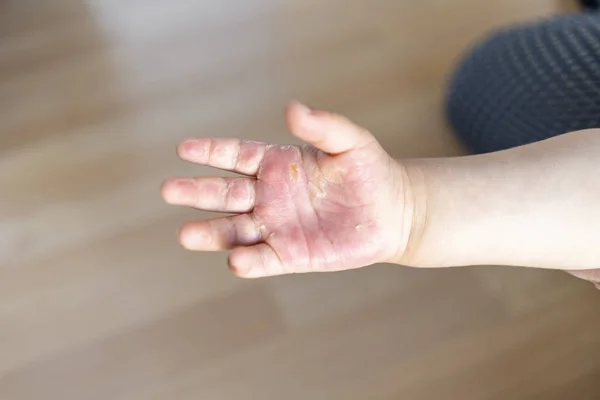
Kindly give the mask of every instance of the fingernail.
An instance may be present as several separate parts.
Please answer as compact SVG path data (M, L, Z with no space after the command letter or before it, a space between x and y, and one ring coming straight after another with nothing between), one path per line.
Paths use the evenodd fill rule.
M300 126L305 130L310 131L314 129L314 125L315 123L313 110L304 104L299 102L295 102L295 104L297 111L300 115L299 122Z
M299 102L295 102L296 105L301 113L305 116L310 118L311 117L321 117L326 115L330 113L329 112L325 110L320 109L312 108L304 104Z
M292 100L291 103L301 114L310 115L312 111L310 107L309 107L305 104L297 100Z

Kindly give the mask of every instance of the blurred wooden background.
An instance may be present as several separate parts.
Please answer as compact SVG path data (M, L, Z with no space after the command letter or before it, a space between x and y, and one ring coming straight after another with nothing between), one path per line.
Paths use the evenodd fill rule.
M282 142L292 141L283 124L281 110L291 97L345 114L374 131L395 156L457 155L462 151L445 126L440 109L444 81L457 57L471 42L493 27L570 10L567 1L395 0L1 0L0 5L0 349L0 398L4 400L45 399L462 399L600 399L600 294L590 285L558 272L489 268L424 271L382 266L339 274L295 276L248 282L230 276L223 254L194 254L183 251L175 240L180 222L207 215L163 205L158 191L161 180L172 175L204 174L205 170L177 161L173 146L184 136L237 136Z

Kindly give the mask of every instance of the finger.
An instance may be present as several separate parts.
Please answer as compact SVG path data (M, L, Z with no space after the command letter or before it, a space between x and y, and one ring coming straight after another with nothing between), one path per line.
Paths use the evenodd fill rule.
M203 178L175 178L167 180L163 185L161 191L164 199L168 204L176 205L187 206L209 211L239 213L249 212L254 208L255 198L255 180L248 178L201 177Z
M268 144L264 143L234 139L200 138L198 139L187 139L181 142L177 149L178 155L184 160L199 164L248 175L256 175Z
M302 104L294 102L288 106L286 112L286 118L288 126L293 135L330 154L338 154L368 146L372 144L377 143L374 137L366 130L356 125L342 116L324 111L312 110Z
M188 250L203 251L218 251L231 249L238 246L249 246L254 245L262 241L262 236L259 228L250 214L242 214L236 216L212 219L185 224L181 229L179 236L181 244Z
M234 249L230 254L228 259L229 267L237 276L244 278L257 278L280 275L287 273L285 267L280 258L271 246L266 243L262 243L248 247L239 247Z

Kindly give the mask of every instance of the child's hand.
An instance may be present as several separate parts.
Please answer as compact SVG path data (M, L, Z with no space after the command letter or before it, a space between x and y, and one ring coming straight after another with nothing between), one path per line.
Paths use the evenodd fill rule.
M273 145L233 139L190 139L179 144L178 153L182 159L199 164L236 172L246 176L235 178L203 177L188 179L170 179L163 184L162 195L169 204L189 206L205 210L232 213L237 215L185 224L180 233L180 242L189 250L210 251L233 249L229 257L230 268L239 276L252 278L291 273L343 270L401 258L407 246L413 217L413 200L404 168L389 156L370 133L340 116L321 111L313 111L299 104L291 104L285 114L290 131L299 138L311 144L303 147Z

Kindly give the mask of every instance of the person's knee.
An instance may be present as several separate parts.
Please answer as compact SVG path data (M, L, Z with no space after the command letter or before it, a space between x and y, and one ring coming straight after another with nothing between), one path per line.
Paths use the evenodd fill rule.
M530 143L568 132L600 126L600 23L600 16L583 14L555 18L492 32L480 40L465 53L450 77L446 100L447 117L454 131L471 150L477 153L495 151Z
M506 146L498 143L499 138L492 137L491 124L495 122L509 111L511 104L505 101L509 88L517 93L519 88L515 88L515 74L507 63L515 54L518 37L507 30L497 30L490 32L467 50L461 57L457 66L450 76L446 96L446 115L452 127L461 140L473 151L478 152L494 151Z

